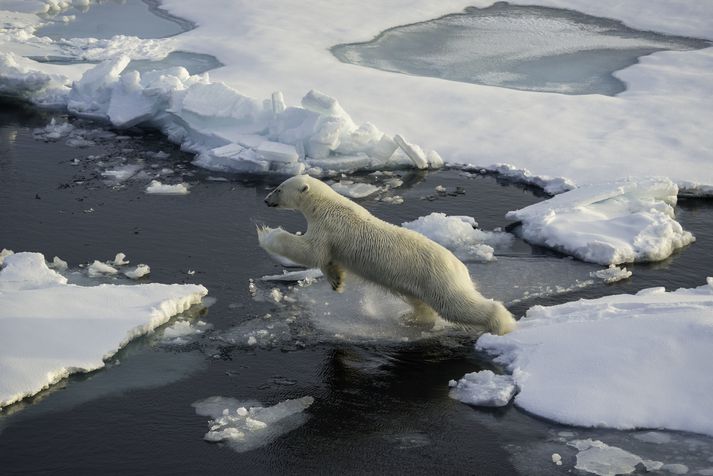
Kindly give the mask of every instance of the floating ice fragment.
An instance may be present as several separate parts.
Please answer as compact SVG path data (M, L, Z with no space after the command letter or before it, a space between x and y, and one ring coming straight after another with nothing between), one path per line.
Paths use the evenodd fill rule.
M49 267L54 269L60 272L66 271L68 267L68 263L65 261L56 256L54 256L53 260L49 265ZM0 261L0 265L2 264Z
M3 248L1 252L0 250L0 267L2 267L4 262L4 259L9 256L13 255L15 253L11 250L10 250Z
M452 380L448 383L451 388L449 395L450 397L468 404L478 406L499 407L507 405L515 393L516 389L512 376L506 375L497 375L489 370L481 370L483 371L469 373L459 380Z
M186 183L182 183L170 185L161 183L161 182L156 180L152 180L145 190L147 194L175 195L185 195L189 193L188 185Z
M557 453L553 453L551 456L551 458L552 462L559 466L563 465L562 464L562 460L561 455Z
M601 270L590 272L590 276L594 278L598 278L607 283L611 283L626 279L632 276L632 272L625 267L619 267L612 264L608 268Z
M191 404L199 415L212 417L208 424L210 430L205 434L204 439L212 442L225 441L234 450L240 452L248 451L268 444L280 436L296 428L306 421L306 416L302 413L314 403L313 397L308 396L296 399L286 400L273 406L263 407L257 402L241 402L235 399L215 396Z
M131 279L136 280L142 278L150 273L150 266L143 264L139 264L133 269L125 271L123 274Z
M106 275L114 275L118 273L117 269L105 263L96 260L92 263L91 263L87 269L88 275L91 277L98 277Z
M344 196L355 199L364 198L375 193L380 190L380 188L371 184L361 183L354 183L353 181L343 180L331 185L332 189Z
M505 249L510 247L514 237L508 233L502 232L489 232L476 229L477 223L472 217L454 216L447 216L443 213L434 213L421 217L411 222L402 223L403 227L419 232L454 252L460 258L466 260L485 261L494 261L494 248Z

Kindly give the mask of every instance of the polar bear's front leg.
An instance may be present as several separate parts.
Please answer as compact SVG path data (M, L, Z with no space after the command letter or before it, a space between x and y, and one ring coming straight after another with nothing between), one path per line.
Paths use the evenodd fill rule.
M344 282L345 272L343 268L333 261L329 261L322 269L323 274L325 275L333 290L341 294L344 290Z
M285 257L292 261L308 267L319 267L318 254L312 248L307 240L302 236L298 236L290 233L280 228L272 228L259 226L257 230L259 243L261 247L270 253Z

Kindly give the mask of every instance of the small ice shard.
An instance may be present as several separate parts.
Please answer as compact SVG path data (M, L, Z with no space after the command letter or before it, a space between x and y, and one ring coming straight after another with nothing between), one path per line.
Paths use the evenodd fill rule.
M343 180L332 185L331 184L332 189L344 196L355 199L364 198L375 193L380 190L380 188L371 184L361 183L354 183L353 181Z
M598 278L607 283L611 283L626 279L632 276L632 272L625 267L619 267L612 264L608 268L596 271L590 272L590 276L594 278Z
M260 278L263 281L274 281L295 282L307 279L316 279L322 277L323 275L320 269L316 268L311 268L306 270L296 271L289 271L283 270L283 274L275 275L267 275Z
M124 253L120 252L121 253L117 253L113 261L113 265L116 266L122 266L130 263L129 262L128 260L125 260L126 256Z
M394 136L394 140L403 151L411 160L418 169L427 169L429 165L426 155L422 149L417 145L407 142L402 136L398 134Z
M90 277L98 277L106 275L114 275L119 272L112 266L102 262L96 260L87 268L87 272Z
M133 269L125 271L124 275L130 278L130 279L137 280L150 273L150 266L143 264L139 264Z
M149 194L174 195L185 195L189 193L189 189L187 183L180 183L171 185L162 183L156 180L152 180L150 184L146 188L145 192Z
M3 266L4 260L5 258L14 254L15 253L11 250L10 250L3 248L1 252L0 250L0 267Z
M65 261L56 256L54 256L53 261L48 266L60 272L67 270L69 264Z
M553 453L551 456L551 459L553 463L559 466L563 465L562 464L562 460L561 455L557 453Z
M515 393L516 389L512 376L506 375L498 375L489 370L481 370L483 371L469 373L459 380L452 380L448 383L451 388L449 395L450 397L475 406L499 407L507 405Z
M130 165L126 165L118 167L117 168L104 171L100 174L104 177L120 182L127 180L137 174L141 169L141 165L135 164Z

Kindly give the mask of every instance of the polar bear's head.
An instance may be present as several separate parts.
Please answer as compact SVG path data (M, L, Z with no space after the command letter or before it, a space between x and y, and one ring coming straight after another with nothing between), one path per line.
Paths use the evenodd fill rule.
M290 209L301 209L301 205L307 198L310 194L310 191L324 187L328 187L320 181L307 175L297 175L285 181L266 196L265 203L269 206Z

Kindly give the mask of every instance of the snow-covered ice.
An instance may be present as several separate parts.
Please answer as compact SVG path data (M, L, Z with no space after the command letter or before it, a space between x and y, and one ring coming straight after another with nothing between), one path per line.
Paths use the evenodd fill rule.
M238 136L260 132L262 138L295 146L302 165L312 173L370 168L387 163L416 166L424 157L403 138L437 151L450 162L470 164L493 170L505 167L517 174L549 178L560 183L547 189L552 192L620 176L656 174L669 177L680 186L681 194L708 194L713 188L713 170L705 166L713 143L707 128L711 121L712 102L713 48L690 51L665 51L642 57L637 64L614 73L628 88L616 97L589 95L572 97L454 82L394 73L341 63L329 50L333 45L370 40L389 27L426 21L470 7L489 7L493 0L449 0L435 3L419 0L404 5L342 1L337 9L323 0L290 8L274 0L259 3L219 0L208 10L185 0L165 0L161 8L197 23L197 29L163 40L144 40L132 37L110 39L112 43L63 44L33 34L42 21L30 13L45 4L29 0L22 5L23 13L3 13L7 27L0 39L0 89L45 104L64 104L74 81L94 65L53 65L36 63L19 55L77 55L91 53L93 58L116 58L116 52L155 58L175 50L214 54L225 66L207 76L186 78L174 71L150 86L143 73L122 79L103 76L136 114L115 114L114 119L123 125L146 117L156 104L160 113L151 119L173 140L204 157L210 167L210 149L240 142ZM575 9L583 13L623 21L631 28L713 40L712 5L694 0L647 2L534 0L513 2ZM230 163L254 171L265 170L261 158L249 153ZM298 107L288 105L315 89L339 100L340 108L332 107L315 94ZM368 118L387 131L380 137L367 122ZM321 29L304 29L320 17ZM432 165L438 161L428 152L425 158ZM261 25L260 35L254 35L254 25ZM292 164L283 171L299 172ZM348 110L351 123L341 113Z
M186 183L170 184L164 184L156 180L152 180L150 184L146 188L145 192L149 194L170 195L185 195L189 193L189 187Z
M0 375L0 406L5 406L38 392L72 373L90 371L103 367L105 361L131 340L152 331L175 315L200 302L208 291L200 285L168 285L155 283L129 286L116 285L80 286L68 284L66 278L48 267L41 253L18 253L5 257L0 276Z
M477 223L472 217L462 216L448 216L443 213L434 213L427 216L423 216L413 221L403 223L402 226L420 233L454 252L460 259L484 262L495 260L494 252L496 248L500 250L507 249L511 246L514 238L511 234L505 232L485 231L477 229Z
M282 435L291 431L302 425L307 419L307 415L303 412L313 404L314 398L310 396L285 400L272 406L264 406L254 401L241 401L231 398L216 396L192 403L198 415L210 417L209 426L209 431L205 434L204 439L211 442L225 442L234 450L238 452L249 451L267 445Z
M559 250L586 261L607 265L638 261L657 261L665 259L678 249L693 242L696 238L689 232L684 230L674 217L678 188L671 180L663 177L631 178L584 186L516 211L507 212L507 218L522 221L522 235L527 241Z
M507 405L514 395L516 388L513 378L509 375L498 375L489 370L481 370L483 371L469 373L457 381L452 379L449 383L450 390L449 396L465 403L477 406L499 407Z
M700 287L667 292L662 288L645 289L634 295L623 294L588 300L582 300L549 307L535 306L529 309L515 331L505 336L482 335L476 343L476 348L489 353L512 374L519 391L514 400L515 404L528 412L566 424L627 429L643 428L677 430L713 435L713 406L702 404L713 391L713 380L705 377L709 374L708 366L713 356L713 278L708 278L708 284Z

